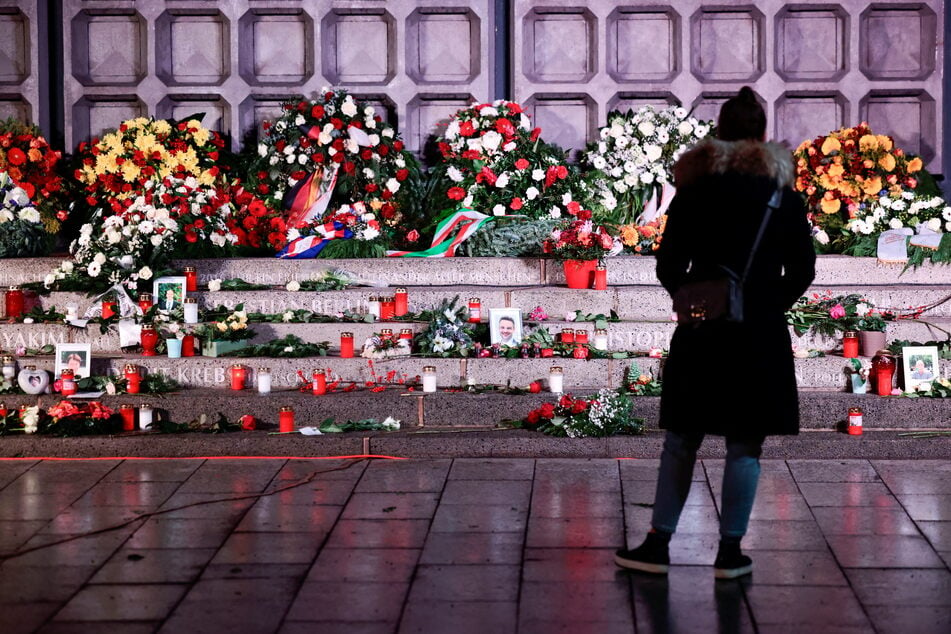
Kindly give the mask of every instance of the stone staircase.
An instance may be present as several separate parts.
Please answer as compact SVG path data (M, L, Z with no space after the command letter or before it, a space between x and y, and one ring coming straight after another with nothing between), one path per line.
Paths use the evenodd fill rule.
M0 324L0 346L5 352L20 346L35 348L57 342L91 343L94 374L119 373L127 362L137 363L148 372L162 372L184 384L183 392L163 396L123 395L105 398L110 404L153 402L178 422L220 411L232 418L251 413L267 424L276 424L278 407L293 405L299 425L315 424L324 419L399 418L410 431L400 433L402 451L412 454L430 452L434 435L455 455L505 455L505 439L524 438L525 432L488 432L504 419L519 418L552 396L546 393L515 396L494 393L442 392L426 396L394 386L382 392L357 391L316 397L294 391L298 373L324 367L344 380L362 384L372 378L367 360L339 358L339 332L354 331L356 344L382 328L422 330L426 324L400 321L375 323L253 324L259 343L292 333L311 342L329 341L329 356L305 359L143 357L122 352L116 332L101 334L95 324L84 330L57 324ZM198 268L200 289L213 279L239 278L252 283L272 285L270 290L238 292L200 290L196 295L202 307L244 305L248 311L275 313L298 307L326 314L366 310L368 297L399 286L408 288L411 313L432 306L444 298L480 297L483 307L519 307L524 314L541 305L551 318L527 327L546 327L555 335L564 327L594 329L594 323L564 321L566 313L616 314L620 320L608 323L609 351L646 353L651 348L667 348L673 329L669 297L655 279L653 258L625 257L610 259L608 291L566 289L559 263L537 259L481 258L277 261L268 259L194 260L177 263ZM836 351L836 340L793 336L795 345L830 351L825 357L796 359L803 429L832 432L852 405L864 408L868 430L951 429L951 403L938 399L883 398L846 394L845 360ZM619 385L633 362L644 372L662 373L661 360L644 357L633 359L436 359L415 357L374 362L376 374L420 375L424 365L435 365L440 388L456 388L474 383L522 386L547 377L551 365L564 367L566 389L578 395ZM927 266L902 273L901 265L881 265L873 259L821 256L813 292L862 293L878 306L898 309L929 304L951 295L951 267ZM888 338L917 341L942 340L951 329L950 301L928 312L921 321L903 320L889 324ZM0 260L0 286L37 281L56 266L58 259ZM327 268L344 271L363 285L327 292L287 292L283 286L290 280L308 280ZM57 292L37 298L42 308L79 305L81 314L92 300L80 294ZM50 450L49 439L0 439L0 454ZM234 362L250 368L249 390L230 391L227 369ZM275 392L262 397L253 390L255 368L270 367ZM656 430L657 398L637 399L638 413ZM536 440L568 455L584 443L557 439ZM43 356L20 361L53 371L53 358ZM0 397L9 407L38 398L8 395ZM755 385L743 384L736 397L755 397ZM48 406L59 399L54 394L38 399ZM378 445L393 436L370 435ZM259 442L276 441L258 431ZM942 376L951 376L947 362L942 364ZM834 442L846 437L820 434ZM326 438L320 447L335 447Z

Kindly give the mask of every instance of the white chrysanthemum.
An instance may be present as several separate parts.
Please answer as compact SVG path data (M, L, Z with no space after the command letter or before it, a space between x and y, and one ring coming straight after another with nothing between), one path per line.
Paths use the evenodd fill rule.
M87 267L87 274L91 277L96 277L100 274L101 270L101 264L93 260Z
M533 186L526 189L525 195L528 200L533 200L538 197L540 191L535 187Z
M505 188L509 183L510 178L507 173L503 173L497 177L495 185L498 188Z
M290 280L286 285L286 290L292 292L296 292L300 290L300 283L296 280Z

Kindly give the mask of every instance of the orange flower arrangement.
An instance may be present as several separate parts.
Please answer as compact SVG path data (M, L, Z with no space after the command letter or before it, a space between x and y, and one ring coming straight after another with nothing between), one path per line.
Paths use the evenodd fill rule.
M810 211L810 218L817 230L817 240L823 243L836 240L849 220L860 214L861 209L883 196L898 197L907 189L916 189L919 180L913 175L924 168L920 158L906 155L904 151L895 147L892 137L874 134L865 122L857 126L834 131L827 135L804 141L795 151L796 167L796 189L806 195Z
M620 239L627 250L636 254L647 254L657 251L660 246L667 219L666 214L642 225L632 223L620 227Z

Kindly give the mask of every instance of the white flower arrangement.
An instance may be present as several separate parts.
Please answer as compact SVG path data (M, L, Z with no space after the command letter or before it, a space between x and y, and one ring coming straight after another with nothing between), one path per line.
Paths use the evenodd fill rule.
M850 220L847 225L847 229L858 235L868 235L877 234L886 230L906 228L917 229L921 224L933 233L943 233L951 230L951 207L941 196L922 196L910 191L905 191L899 197L883 196L874 201L866 208L860 207L857 217Z
M708 135L712 128L713 123L694 118L682 107L655 108L645 105L636 112L614 112L609 115L608 124L600 130L598 140L590 144L583 158L588 165L596 170L591 181L595 198L608 215L613 215L618 223L634 222L640 214L643 204L657 190L672 179L672 166L686 150Z
M2 199L0 206L0 257L10 257L40 255L46 249L46 232L42 223L40 213L34 206L25 190L17 185L6 172L0 170L0 195Z
M139 283L153 279L153 269L162 270L176 249L187 244L208 243L219 247L237 242L237 237L227 228L226 221L231 213L231 204L220 204L216 187L201 185L193 176L183 180L171 178L146 183L144 190L117 213L110 209L98 209L89 222L82 226L79 238L69 247L73 258L64 262L43 281L48 288L66 277L90 282L89 289L103 291L119 283L135 290Z

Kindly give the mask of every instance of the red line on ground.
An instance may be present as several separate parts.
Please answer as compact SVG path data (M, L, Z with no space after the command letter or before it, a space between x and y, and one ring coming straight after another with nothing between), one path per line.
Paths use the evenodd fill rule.
M216 460L220 459L237 460L331 460L372 458L394 460L408 460L408 458L384 455L361 454L357 455L329 456L322 457L308 456L193 456L171 457L144 457L138 456L120 457L79 457L75 458L65 457L0 457L0 461L35 461L39 460L52 461L99 461L126 460L130 461L139 460Z

